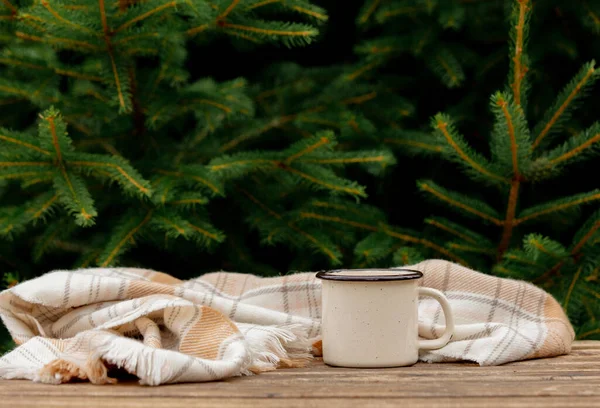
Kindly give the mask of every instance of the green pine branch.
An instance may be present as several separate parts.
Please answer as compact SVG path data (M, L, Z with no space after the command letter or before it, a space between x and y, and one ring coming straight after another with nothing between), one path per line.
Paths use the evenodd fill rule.
M565 86L558 96L552 107L547 110L543 118L535 127L533 133L536 136L531 149L536 149L548 137L552 136L561 130L563 124L569 120L574 109L578 108L578 103L586 96L598 77L599 70L595 68L595 61L591 61L583 66L576 76Z
M497 163L501 167L504 174L510 174L514 177L519 177L522 173L526 172L531 160L530 156L531 142L528 126L523 111L520 106L515 103L510 94L498 92L491 97L491 108L495 118L494 128L491 134L490 144L493 158L493 162Z
M475 232L464 226L451 221L442 217L433 216L425 219L425 223L432 226L432 227L458 239L469 244L477 244L487 246L491 246L491 241L483 235Z
M503 225L500 214L490 206L480 200L474 199L463 194L451 191L439 186L431 180L422 180L417 183L419 190L425 193L427 197L433 200L441 202L448 205L454 210L467 216L473 218L478 218L496 225Z
M595 124L571 137L566 141L553 149L543 153L536 159L531 164L528 170L524 175L529 180L536 182L556 177L562 173L563 169L571 164L588 160L594 157L597 152L600 139L600 128L597 122Z
M15 236L22 233L28 226L44 222L48 216L54 213L58 204L58 197L55 192L52 191L43 193L32 199L22 204L18 207L10 207L0 209L0 235L9 239L14 239Z
M473 150L455 128L452 120L449 116L440 113L435 116L432 121L432 126L435 134L440 143L444 143L446 147L444 151L448 154L448 158L460 165L470 177L483 182L494 184L506 184L510 181L491 163L480 154Z
M424 255L419 249L411 247L404 247L395 251L393 257L393 264L399 266L414 265L423 261L427 259Z
M103 267L115 265L118 257L122 255L127 250L139 239L140 234L144 233L148 223L152 219L153 211L151 209L146 211L132 210L127 211L118 221L117 226L111 234L109 239L97 259L97 264Z
M434 156L443 153L447 143L442 143L436 135L428 132L406 130L404 129L396 129L392 128L384 133L383 140L384 143L402 154L414 156Z
M514 224L517 225L529 221L533 219L551 214L568 210L600 199L600 190L591 190L593 191L578 194L558 199L528 208L519 213L518 217L514 220Z
M448 48L441 48L434 51L429 59L428 58L429 67L434 74L439 77L442 82L449 88L455 88L461 86L465 79L465 74L460 62L456 55Z
M530 70L529 63L529 59L527 51L531 13L533 7L529 0L517 0L513 2L510 20L510 65L509 82L515 104L517 105L524 106L529 88L529 82L526 74Z

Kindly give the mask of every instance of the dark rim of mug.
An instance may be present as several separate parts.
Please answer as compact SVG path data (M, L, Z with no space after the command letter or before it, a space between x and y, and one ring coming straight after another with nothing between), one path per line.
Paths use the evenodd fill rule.
M399 269L370 268L368 269L347 269L327 270L316 272L316 278L325 280L346 281L352 282L361 281L365 282L411 280L423 277L423 273L417 270L397 268ZM349 270L355 272L361 272L361 271L373 273L374 274L356 275L345 275L342 273ZM384 271L388 274L384 275L378 275L372 272L377 271ZM398 274L389 274L389 272L398 271Z

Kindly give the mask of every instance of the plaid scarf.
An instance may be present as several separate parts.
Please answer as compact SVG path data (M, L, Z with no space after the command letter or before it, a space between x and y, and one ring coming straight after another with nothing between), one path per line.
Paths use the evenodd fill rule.
M56 384L79 379L101 384L114 382L111 369L123 369L139 378L141 384L152 385L182 382L201 382L257 373L282 367L300 367L320 352L321 282L308 272L265 278L234 272L214 272L183 281L157 271L133 268L88 268L70 271L58 270L19 284L0 293L0 316L18 347L0 358L0 379L23 379ZM419 360L430 362L474 361L482 365L497 365L513 361L568 354L574 337L574 331L560 305L546 292L526 282L489 276L444 260L430 260L408 267L423 272L422 285L443 291L452 305L456 322L456 330L452 341L442 349L421 352ZM438 303L427 297L419 301L419 336L432 339L444 330L443 316Z

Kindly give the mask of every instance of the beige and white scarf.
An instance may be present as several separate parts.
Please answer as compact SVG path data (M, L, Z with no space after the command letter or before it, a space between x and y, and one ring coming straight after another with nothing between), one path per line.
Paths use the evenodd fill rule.
M321 282L308 272L268 278L233 272L213 272L190 280L182 281L161 272L132 268L89 268L70 271L58 270L19 284L0 293L0 316L18 347L0 358L0 379L24 379L55 384L81 379L100 384L114 382L111 369L125 370L139 378L141 384L152 385L181 382L203 382L286 367L303 366L312 356L320 354ZM447 261L429 260L409 267L425 273L419 284L443 291L450 300L456 320L456 330L452 341L440 350L421 352L419 360L430 362L473 361L483 365L496 365L519 360L568 354L574 337L573 328L560 306L548 293L526 282L489 276ZM439 304L428 298L419 301L419 336L432 339L443 331L444 323Z

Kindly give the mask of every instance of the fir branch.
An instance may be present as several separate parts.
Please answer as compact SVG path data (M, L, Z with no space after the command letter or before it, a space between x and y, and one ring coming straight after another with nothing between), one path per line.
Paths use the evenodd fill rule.
M591 330L590 330L583 333L578 336L579 339L584 339L591 336L596 334L600 334L600 328L595 329Z
M97 82L101 82L103 79L100 77L92 75L89 75L70 70L67 70L59 68L49 68L51 67L47 68L53 70L56 74L70 77L78 79L80 79Z
M462 258L453 253L447 249L428 240L424 238L419 238L407 232L403 231L401 232L392 230L390 226L383 226L382 231L388 235L395 238L399 239L403 241L421 245L429 248L434 250L439 253L465 266L468 266L468 263Z
M258 39L276 39L281 41L286 45L296 45L309 44L318 33L318 31L312 27L307 25L297 23L283 24L271 23L258 20L253 20L248 24L243 24L231 23L224 21L217 23L218 27L226 33L244 32L258 37Z
M446 232L467 242L473 244L480 243L484 243L489 244L489 240L480 234L474 232L468 229L463 226L441 217L430 217L425 219L425 223Z
M553 106L547 111L542 121L536 127L534 131L537 135L532 145L532 149L536 149L545 138L547 136L553 132L556 127L570 118L570 112L575 106L575 102L584 96L586 92L597 79L599 70L595 69L595 62L593 61L584 66L568 85L562 90Z
M214 101L206 99L194 99L190 100L191 103L202 104L212 106L217 108L221 110L226 113L231 113L232 109L229 107L221 103Z
M492 136L492 151L496 161L512 168L512 179L520 179L524 168L529 164L530 158L530 150L531 144L529 132L522 108L514 102L509 94L497 92L491 99L491 103L496 119Z
M243 157L236 155L232 157L226 157L214 159L208 166L211 171L216 172L226 172L228 178L240 176L246 173L247 171L259 169L264 167L268 168L278 166L277 160L258 158L252 158L235 160L231 160L232 158Z
M169 201L168 204L175 206L179 206L185 209L190 209L194 208L198 205L203 205L208 203L208 199L200 195L196 192L185 192L178 194L177 199Z
M266 35L271 36L293 36L308 37L316 35L316 32L312 30L297 31L289 30L276 30L256 27L240 25L236 24L228 23L224 23L220 26L223 28L227 28L237 30L247 31Z
M582 250L600 228L600 211L596 211L586 222L575 235L575 241L569 253L570 258L577 262ZM536 279L535 282L545 281L552 276L558 273L565 264L567 259L559 259L559 261L548 270Z
M40 132L41 142L43 147L52 148L54 151L58 165L64 170L63 151L72 151L71 142L70 138L68 138L65 125L57 110L49 109L41 116L43 120L47 122L47 126L43 125L40 126Z
M88 28L75 23L63 17L51 7L47 0L41 0L40 2L45 9L57 20L69 26L76 28L77 30L89 33L96 34L95 32Z
M573 247L571 251L571 255L574 256L578 255L583 248L600 228L600 211L596 211L586 222L575 235L576 242Z
M529 267L533 266L534 267L539 267L539 264L535 262L524 256L521 250L514 250L510 252L506 252L503 256L504 259L507 260L523 264L528 266Z
M118 71L111 45L109 39L107 39L107 48L111 64L112 70L114 77L116 89L120 107L123 111L126 109L126 105L125 98L120 77Z
M57 241L59 238L63 238L71 233L73 229L72 223L69 219L65 217L49 225L40 236L36 238L36 242L33 251L33 257L34 261L39 262L50 249L57 246Z
M87 50L88 51L101 51L101 48L88 42L66 38L54 37L55 36L46 35L42 37L31 35L19 31L15 32L15 36L19 38L31 41L38 42L60 45L66 48L81 51Z
M568 197L548 202L537 206L531 207L519 214L519 217L514 220L514 225L518 225L536 218L545 215L565 210L570 208L579 206L596 200L600 200L600 190L594 190L589 192L578 194Z
M322 252L329 257L332 264L336 265L341 263L340 256L339 254L333 251L324 244L318 240L315 236L310 234L291 223L288 223L288 226L296 232L302 235L306 239L314 245Z
M339 258L339 254L320 241L315 237L294 224L295 223L284 221L281 215L266 205L249 192L241 187L237 186L235 187L244 194L244 195L268 214L276 219L284 222L287 227L299 234L312 244L328 257L333 264L338 264L342 261Z
M528 68L524 65L526 40L526 32L528 29L528 21L530 17L531 6L529 4L529 0L518 0L513 10L514 30L511 30L511 41L512 39L511 50L514 56L511 60L511 73L512 79L511 88L513 92L514 100L517 105L521 105L524 91L524 79Z
M570 284L564 299L563 301L563 305L562 305L564 310L569 310L568 307L571 296L576 285L581 275L581 274L583 267L579 266Z
M394 254L393 261L395 265L414 265L423 261L426 259L420 251L415 248L409 247L402 247L397 250Z
M429 151L438 153L443 151L443 147L438 145L430 144L425 143L411 140L397 139L393 139L388 138L384 139L384 143L401 145L404 146L413 147L425 151Z
M393 253L393 252L402 247L403 244L394 244L394 238L382 232L377 232L370 234L354 246L354 254L357 259L362 261L357 266L360 268L371 264L378 263Z
M327 201L320 199L310 200L306 208L302 207L305 211L313 212L316 208L324 214L340 215L340 212L354 220L358 220L359 219L371 224L377 224L385 219L385 215L380 209L368 205L364 203L358 203L344 199L328 198Z
M123 158L116 156L111 156L92 154L80 154L68 160L69 167L75 170L81 171L93 176L103 179L107 177L121 185L124 191L133 193L142 196L150 196L151 192L148 182Z
M5 129L0 128L0 142L9 143L18 147L24 148L27 150L47 156L51 155L50 151L40 148L35 142L32 138L28 138L24 135L20 134L13 134Z
M189 29L186 31L186 35L191 36L193 36L204 31L209 28L209 24L202 24L202 25Z
M205 223L192 222L188 221L187 225L198 234L205 239L220 243L224 241L225 237L221 232L212 232L206 227Z
M259 2L258 2L247 7L248 10L252 10L258 8L263 7L270 4L277 3L281 2L283 0L264 0Z
M379 229L378 227L350 220L335 216L330 216L319 214L318 213L301 211L299 214L301 218L306 219L313 219L322 221L326 221L336 223L347 225L357 228L372 231L378 231Z
M435 52L432 58L428 60L431 69L442 81L448 88L455 88L461 85L465 79L465 75L458 59L451 51L445 48L441 48Z
M478 178L483 174L485 181L508 183L510 182L504 177L495 173L486 159L472 150L455 129L451 120L447 115L442 114L438 114L434 117L432 125L441 138L447 142L451 149L449 152L453 160L465 168L469 173Z
M420 181L417 183L419 190L432 194L435 198L447 203L463 211L468 214L473 215L491 222L496 225L503 225L503 221L499 219L497 212L486 204L482 202L460 194L446 190L431 181Z
M487 248L478 246L474 246L466 244L460 243L452 242L448 244L448 248L471 253L477 253L492 256L496 254L496 250L492 248Z
M580 161L596 157L595 154L598 150L600 139L600 123L594 123L591 127L570 138L561 145L553 149L545 155L541 156L532 163L531 167L526 175L527 179L538 180L554 176L560 171L561 167Z
M501 240L498 249L498 259L500 259L508 247L512 236L513 227L518 223L515 219L516 209L518 201L520 185L520 179L514 179L511 183L508 200L506 214L503 224L503 230Z
M133 25L145 19L150 17L155 14L169 8L177 6L177 1L170 1L170 2L163 4L152 9L132 19L125 22L111 32L111 35L114 35L122 31L127 29Z
M12 87L6 86L0 83L0 91L3 91L7 93L18 95L20 95L28 99L29 99L30 94L25 91L24 90Z
M588 139L584 142L568 151L555 158L550 160L549 165L555 165L567 160L571 161L574 157L581 158L583 152L587 149L591 147L595 147L596 143L600 142L600 133L595 133L594 136ZM573 137L572 141L576 139Z
M371 100L377 97L377 91L373 91L362 95L352 97L342 100L342 104L347 105L351 105L355 104L359 105ZM319 108L314 108L314 110L318 109Z
M98 256L98 265L102 267L107 267L111 265L120 254L124 252L126 244L134 239L133 238L151 219L153 214L153 210L149 210L144 214L139 214L139 212L130 212L123 217L113 236L102 253Z
M376 10L379 5L381 1L382 0L370 0L363 5L363 8L364 12L360 13L358 18L357 20L360 25L363 25L367 23L367 22Z
M584 21L588 26L591 25L591 28L597 35L600 31L600 17L599 17L597 12L596 12L590 7L588 2L583 0L583 4L585 8L590 19L585 19Z
M5 174L15 174L16 172L31 171L40 171L40 167L54 167L53 163L49 162L40 161L36 162L28 161L20 161L17 160L13 161L8 161L0 162L0 172L3 172Z
M176 180L171 178L161 177L152 183L153 195L153 201L158 205L164 205L173 198L176 194L176 189L174 188L177 183Z
M322 12L319 12L295 5L294 4L291 8L291 9L298 12L302 14L308 15L318 20L323 21L327 21L329 17Z
M223 242L224 236L221 232L216 230L207 223L196 219L191 222L185 219L175 212L167 210L162 210L155 213L149 223L149 225L165 232L167 237L172 238L182 237L185 239L192 239L199 245L208 245L212 242Z
M63 206L67 209L70 214L75 214L76 224L82 226L90 226L94 224L94 218L97 214L93 200L83 180L79 177L70 174L65 171L61 171L61 175L54 178L54 187Z
M367 197L363 187L354 182L350 182L344 179L339 178L332 172L326 169L312 165L305 165L300 169L288 166L281 163L278 167L314 184L317 188L323 188L331 191L334 193L345 193L353 196L362 197Z
M39 221L43 220L45 216L51 213L58 203L58 197L53 191L42 194L20 206L15 210L8 213L6 217L0 217L0 236L4 236L10 239L16 234L20 233L27 225L31 223L35 224Z
M418 131L407 131L403 129L393 129L389 131L389 135L385 134L382 140L385 144L398 145L402 147L399 153L407 154L429 155L443 152L444 146L438 143L434 135L428 132L427 133Z
M220 20L222 20L226 18L231 12L236 7L240 0L232 0L230 4L223 13L220 14L217 19Z
M87 268L94 264L98 264L98 259L101 253L101 250L91 250L81 255L81 256L76 262L75 260L74 268Z
M85 226L93 225L93 219L97 214L93 204L93 200L82 179L68 173L65 164L63 156L63 151L72 151L71 140L67 137L65 125L57 111L50 109L45 112L42 118L47 122L47 126L40 126L40 134L43 142L46 138L51 140L45 144L51 145L54 149L56 158L56 163L60 170L60 176L54 177L54 186L62 203L71 214L75 214L76 222L78 225Z
M157 32L141 32L143 33L138 33L123 37L123 36L113 41L112 42L113 45L121 45L126 44L135 40L148 37L158 37L161 35Z
M427 10L423 6L405 5L398 7L393 3L390 3L387 7L383 8L376 14L376 18L378 22L382 23L389 19L394 17L408 15Z
M524 244L526 252L533 256L534 260L538 258L540 254L550 259L557 260L563 260L569 256L569 252L559 243L539 234L529 234L525 239L525 244Z
M10 11L11 12L11 16L13 16L17 14L18 10L9 0L1 0Z
M0 180L15 179L22 179L29 180L37 178L38 179L46 179L50 178L55 175L55 170L49 171L36 170L38 171L32 171L16 172L8 173L4 174L0 173Z
M367 72L368 72L374 69L380 65L385 61L381 60L375 60L365 64L364 64L350 73L346 75L345 79L348 81L353 81Z
M364 163L385 163L387 164L391 162L393 158L393 155L385 154L377 154L372 156L360 157L356 157L356 154L350 153L348 157L328 158L330 157L318 158L313 158L301 159L300 161L305 163L326 164L341 164Z
M285 159L285 164L289 165L295 160L316 150L320 148L325 145L329 144L333 142L333 133L325 133L319 137L313 138L307 142L302 142L301 150L296 152ZM297 147L293 146L287 151L292 151L297 150Z
M122 87L122 81L119 74L113 51L113 46L111 42L112 32L108 25L105 7L104 0L98 0L99 4L100 15L104 36L104 40L109 58L115 83L119 105L121 111L128 111L128 106L125 100L124 91Z
M209 188L214 194L222 195L224 194L223 187L218 181L208 175L206 171L202 167L198 166L191 166L183 169L185 171L177 171L158 169L157 173L166 175L171 177L187 179L197 182L204 186Z
M328 20L328 17L324 9L306 1L300 0L264 0L247 6L245 10L255 10L262 7L275 4L286 10L290 10L315 19L319 22L323 22Z
M248 131L242 133L228 142L222 145L218 150L223 153L228 151L236 147L240 144L250 139L260 135L274 128L280 127L286 123L293 121L298 115L285 115L287 116L277 117L267 122L263 126L257 127L253 127Z

